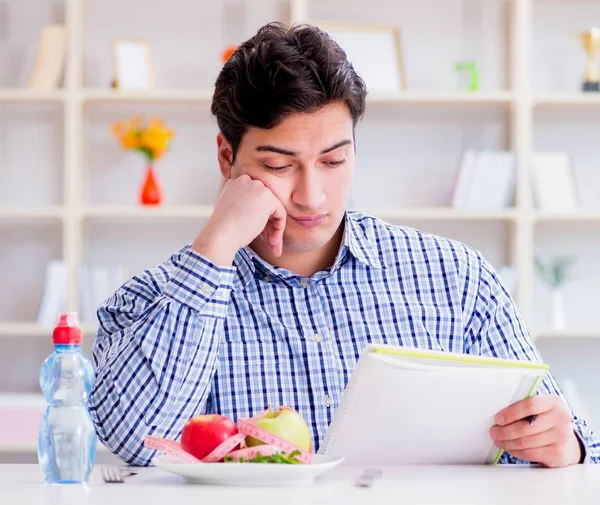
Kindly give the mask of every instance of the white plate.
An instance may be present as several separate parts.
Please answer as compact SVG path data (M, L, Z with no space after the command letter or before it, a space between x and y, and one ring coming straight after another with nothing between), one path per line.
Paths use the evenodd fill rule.
M185 478L187 482L198 484L249 486L279 486L295 484L305 484L313 482L315 478L319 477L343 462L344 458L337 458L321 455L314 455L310 464L281 464L247 463L177 463L167 455L153 457L152 463L158 468Z

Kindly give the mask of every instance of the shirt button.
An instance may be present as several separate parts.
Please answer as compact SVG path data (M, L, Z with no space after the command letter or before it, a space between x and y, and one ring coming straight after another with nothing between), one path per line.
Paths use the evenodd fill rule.
M322 342L323 338L321 335L317 334L316 333L313 337L313 341L318 343Z
M330 396L326 395L324 398L323 402L326 407L330 407L333 403L333 401Z
M212 294L213 290L209 285L205 284L201 287L202 292L206 295L208 296L208 295Z
M304 289L306 289L308 286L308 281L305 279L301 279L300 283L300 287Z

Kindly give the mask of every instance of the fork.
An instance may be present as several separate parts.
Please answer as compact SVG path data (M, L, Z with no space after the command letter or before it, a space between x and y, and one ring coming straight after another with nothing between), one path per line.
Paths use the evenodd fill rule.
M104 482L109 483L124 483L124 477L132 476L137 474L137 472L126 470L124 474L123 471L120 467L105 465L101 466L101 474Z
M359 487L372 487L374 479L380 477L383 472L378 469L366 469L360 476L356 481L356 485Z

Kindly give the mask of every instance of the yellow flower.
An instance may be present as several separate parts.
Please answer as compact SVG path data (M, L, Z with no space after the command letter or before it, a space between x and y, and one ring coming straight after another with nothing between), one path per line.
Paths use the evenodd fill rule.
M112 133L117 139L124 149L134 149L144 153L150 162L161 157L168 148L169 142L174 134L172 129L166 127L162 119L154 117L146 124L141 117L137 116L128 121L118 122L112 125Z
M139 141L137 133L133 130L128 130L126 134L121 138L121 143L123 148L128 149L134 149L139 147Z
M140 145L152 152L155 158L159 158L167 148L168 142L171 136L170 132L166 130L157 128L152 128L141 132L140 138Z

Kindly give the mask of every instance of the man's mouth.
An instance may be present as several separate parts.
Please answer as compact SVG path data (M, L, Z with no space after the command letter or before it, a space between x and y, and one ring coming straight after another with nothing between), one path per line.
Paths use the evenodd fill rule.
M327 217L327 214L318 214L320 215L306 216L296 216L298 217L291 216L294 221L301 226L308 228L318 226L324 222Z

